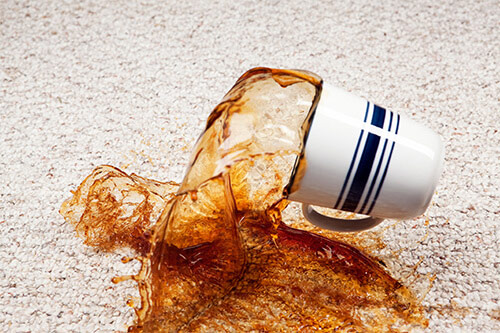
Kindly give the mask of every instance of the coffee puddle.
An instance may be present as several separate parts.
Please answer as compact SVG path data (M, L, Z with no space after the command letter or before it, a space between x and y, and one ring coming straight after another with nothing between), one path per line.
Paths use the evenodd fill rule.
M285 198L295 164L300 158L304 139L307 135L308 124L321 90L321 80L312 73L258 68L245 73L209 117L206 128L196 146L187 172L182 184L158 182L127 174L111 166L103 166L96 169L62 206L61 213L88 245L107 250L129 247L135 250L142 265L138 275L113 278L113 283L131 279L137 281L142 303L134 308L137 315L136 324L128 330L149 332L168 331L288 331L325 329L347 331L375 331L406 330L414 326L427 326L423 308L408 289L388 274L379 263L350 245L306 231L289 227L282 221L282 212L289 203Z

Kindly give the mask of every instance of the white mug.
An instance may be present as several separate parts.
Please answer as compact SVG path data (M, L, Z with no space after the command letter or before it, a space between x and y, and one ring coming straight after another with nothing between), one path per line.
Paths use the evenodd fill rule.
M385 218L407 219L420 215L426 210L436 187L442 168L444 157L443 143L438 135L431 130L403 116L387 110L335 87L324 84L305 142L304 155L296 165L291 183L288 199L303 203L303 213L307 220L320 227L337 231L361 231L375 226ZM364 219L346 220L325 216L314 210L311 205L319 206L366 215Z

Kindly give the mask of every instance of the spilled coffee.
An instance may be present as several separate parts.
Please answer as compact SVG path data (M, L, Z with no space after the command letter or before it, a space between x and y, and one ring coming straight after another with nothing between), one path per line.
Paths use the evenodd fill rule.
M198 140L185 177L181 184L159 182L128 174L110 166L99 167L83 181L72 197L63 204L61 213L88 245L107 250L129 247L135 250L142 265L139 274L114 278L114 282L130 279L137 281L142 303L136 306L136 323L128 330L141 332L176 331L288 331L325 329L335 331L404 331L416 326L427 326L423 308L408 289L389 275L379 263L350 245L309 232L289 227L282 219L282 212L288 204L286 197L291 190L292 178L301 177L301 170L295 166L307 164L301 153L313 111L321 92L322 80L310 72L256 68L245 73L209 116L205 130Z

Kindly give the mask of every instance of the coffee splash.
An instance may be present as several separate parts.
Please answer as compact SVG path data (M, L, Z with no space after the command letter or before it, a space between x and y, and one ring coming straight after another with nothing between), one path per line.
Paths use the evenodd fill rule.
M427 325L423 309L407 288L393 278L373 259L347 244L288 226L282 221L282 212L288 204L286 196L296 164L304 158L301 154L310 121L321 92L321 79L309 72L256 68L244 74L211 114L194 150L186 176L181 184L159 182L128 174L109 166L98 167L62 206L61 213L87 244L108 250L127 246L135 250L142 266L138 275L113 278L114 283L129 279L137 281L142 303L135 309L137 315L136 324L128 330L144 332L250 330L287 331L325 329L347 331L396 331Z

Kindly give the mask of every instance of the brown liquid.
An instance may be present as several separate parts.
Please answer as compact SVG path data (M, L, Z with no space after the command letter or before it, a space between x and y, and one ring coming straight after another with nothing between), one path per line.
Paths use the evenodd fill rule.
M128 175L112 167L106 166L98 168L84 180L72 198L63 204L61 212L88 244L108 250L125 246L135 249L142 266L138 275L114 278L114 282L132 279L137 281L141 297L141 305L136 308L137 323L128 330L149 332L166 331L289 331L322 329L348 331L377 331L406 330L412 326L426 326L423 309L409 291L391 276L374 260L349 245L305 231L292 228L283 223L281 213L288 203L284 197L294 182L290 177L298 161L305 161L301 153L311 117L321 92L321 80L311 73L257 68L244 74L209 117L205 131L198 141L187 173L179 189L174 183L163 183Z

